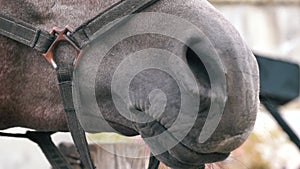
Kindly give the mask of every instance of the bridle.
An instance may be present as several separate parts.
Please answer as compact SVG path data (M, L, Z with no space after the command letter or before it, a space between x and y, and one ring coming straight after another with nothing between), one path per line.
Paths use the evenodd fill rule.
M69 129L76 147L80 155L81 162L85 168L94 169L95 167L92 161L84 131L77 118L74 106L72 94L72 79L74 66L78 63L80 54L83 48L90 42L92 37L100 30L113 21L115 26L131 14L137 13L142 11L146 8L158 1L159 0L121 0L86 22L73 31L68 27L63 29L53 28L51 33L38 29L31 25L15 18L0 14L0 34L16 41L30 47L35 50L39 51L57 72L57 77L61 96L63 103ZM72 169L71 165L66 160L62 154L53 143L50 136L53 133L37 132L28 132L25 134L14 134L0 133L3 136L25 137L35 142L40 146L50 163L55 169ZM55 58L54 49L58 46L60 41L65 41L72 45L76 51L76 55L69 58L72 62L72 65L62 61L55 62ZM150 156L149 169L154 169L158 168L159 162L154 156ZM120 18L124 18L121 21Z

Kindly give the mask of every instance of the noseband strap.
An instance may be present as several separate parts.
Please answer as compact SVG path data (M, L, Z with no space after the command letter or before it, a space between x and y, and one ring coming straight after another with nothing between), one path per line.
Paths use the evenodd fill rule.
M110 7L93 18L89 20L77 28L74 32L70 34L70 38L81 48L85 46L86 44L90 42L91 38L92 37L100 30L105 29L107 29L102 32L104 33L111 27L115 26L120 23L122 23L125 19L130 17L131 14L134 14L142 11L153 4L160 0L121 0L111 6Z

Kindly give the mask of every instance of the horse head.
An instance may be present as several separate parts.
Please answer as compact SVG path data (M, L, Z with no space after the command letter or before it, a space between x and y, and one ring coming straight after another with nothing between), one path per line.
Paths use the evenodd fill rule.
M251 51L231 24L211 5L206 1L160 0L140 13L132 16L128 20L105 33L99 32L83 50L74 74L75 79L74 96L77 108L77 114L84 129L88 132L117 132L126 136L141 135L156 158L173 168L197 168L204 164L223 160L246 140L252 130L255 121L258 104L259 79L257 63ZM64 116L62 104L60 100L54 71L39 53L6 38L0 37L1 82L0 125L2 129L16 126L27 127L45 131L67 131L67 125ZM1 0L2 11L32 24L42 29L48 29L54 25L61 27L68 25L75 27L116 2L112 1L83 1L79 0L65 1L56 0L50 1L39 1L33 0L19 1L7 1ZM62 60L74 54L74 49L68 44L61 44L55 51L56 55Z

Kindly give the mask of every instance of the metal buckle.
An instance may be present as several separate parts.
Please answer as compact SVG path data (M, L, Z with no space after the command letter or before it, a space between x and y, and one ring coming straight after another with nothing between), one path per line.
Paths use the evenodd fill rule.
M46 53L42 54L47 61L52 65L54 69L57 69L58 67L55 61L54 60L54 49L57 47L58 43L62 42L63 41L67 42L73 46L77 53L74 59L74 65L77 61L77 59L78 59L81 52L81 50L68 36L67 37L68 33L73 32L71 31L72 29L68 26L67 26L63 29L61 29L57 27L54 27L50 33L50 34L55 35L56 35L56 38L50 46Z

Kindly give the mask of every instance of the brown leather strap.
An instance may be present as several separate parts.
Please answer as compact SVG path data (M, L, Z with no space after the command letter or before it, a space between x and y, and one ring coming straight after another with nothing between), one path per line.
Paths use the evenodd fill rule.
M114 24L109 26L112 27L123 21L124 17L122 20L117 21L117 19L121 19L123 17L128 16L132 14L137 13L142 11L159 0L120 0L120 1L116 3L103 12L99 14L76 29L70 36L71 39L81 48L83 48L86 44L90 42L92 36L94 36L98 31L104 29L102 28L107 28L108 24L114 22ZM106 30L102 32L106 32L108 30Z
M7 16L3 14L0 14L0 34L30 47L34 49L43 53L47 51L49 47L52 43L55 37L47 32L35 28L31 25L15 18L12 18Z

